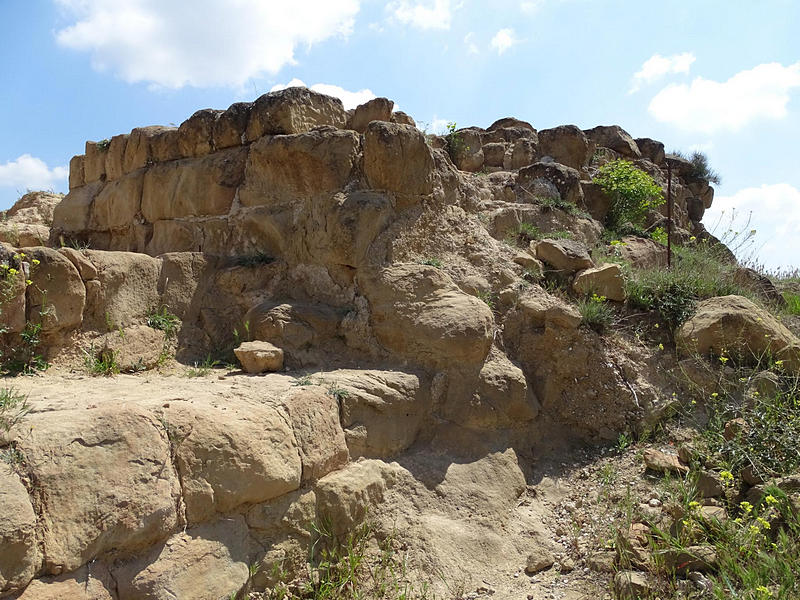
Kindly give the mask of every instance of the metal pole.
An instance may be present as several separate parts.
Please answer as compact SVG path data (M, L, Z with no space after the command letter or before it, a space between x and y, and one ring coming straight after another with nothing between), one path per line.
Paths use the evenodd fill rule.
M672 220L672 207L671 184L671 175L672 165L670 161L667 161L668 171L667 209L667 265L668 269L671 269L671 242Z

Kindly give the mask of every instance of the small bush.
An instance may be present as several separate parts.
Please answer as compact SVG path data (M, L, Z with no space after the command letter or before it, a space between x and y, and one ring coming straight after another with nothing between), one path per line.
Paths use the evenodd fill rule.
M96 353L93 346L88 350L84 350L85 357L84 359L85 365L90 374L94 375L111 376L116 375L120 373L120 367L118 361L118 356L116 352L111 350L103 350Z
M666 231L661 227L655 227L650 233L650 239L662 245L667 245L668 235Z
M607 225L615 230L629 222L635 225L642 224L647 214L648 210L656 208L665 202L661 188L648 174L634 166L630 161L619 159L602 166L594 180L611 200L611 204L607 218Z
M688 155L676 150L673 154L692 163L692 170L689 174L689 177L695 179L703 179L715 184L721 184L721 179L719 173L712 169L709 164L708 158L703 152L695 151Z
M170 338L175 334L180 322L178 316L169 312L168 307L162 305L161 309L154 310L147 316L147 325L154 329L164 331L165 337Z
M465 152L468 152L470 148L466 144L461 134L457 129L457 125L454 121L447 123L447 133L445 136L445 148L453 162L457 164L458 162Z
M565 230L561 230L546 232L541 231L537 226L524 222L519 224L515 230L511 230L505 241L511 245L515 245L519 247L527 247L531 241L546 239L573 239L573 234L569 231Z
M443 263L440 259L436 258L425 258L421 260L420 259L419 264L427 266L431 266L437 268L441 268Z
M793 315L800 315L800 294L796 294L788 292L784 292L783 296L786 302L786 313Z
M582 318L581 325L600 333L612 323L614 315L613 309L606 301L606 296L593 295L578 302L578 309Z
M16 391L13 387L0 388L0 431L7 433L29 412L30 408L27 401L27 396Z
M544 210L551 210L556 209L561 210L571 215L587 218L591 218L591 215L585 211L578 208L578 206L571 202L564 200L559 196L551 196L549 197L536 197L535 200Z

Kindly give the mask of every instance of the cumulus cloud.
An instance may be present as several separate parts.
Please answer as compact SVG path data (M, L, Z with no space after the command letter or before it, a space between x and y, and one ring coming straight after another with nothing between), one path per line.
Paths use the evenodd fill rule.
M364 89L353 92L336 85L319 83L309 86L299 79L295 78L285 84L277 84L270 89L271 92L281 90L290 87L306 87L316 92L336 97L342 100L345 109L354 108L376 97L376 96L370 89Z
M51 168L42 160L29 154L23 154L15 160L0 164L0 187L9 187L18 190L24 190L28 189L39 190L57 189L59 185L65 182L69 173L68 166L58 166Z
M490 45L492 49L496 50L499 55L501 55L518 42L515 36L514 30L510 28L505 28L498 31L491 40Z
M719 131L737 131L753 121L760 119L781 119L787 115L787 106L791 91L800 86L800 61L789 66L773 63L758 65L752 69L739 72L726 81L719 82L699 77L693 80L691 85L668 85L653 98L648 109L651 115L659 121L672 124L683 130L710 134Z
M756 259L768 268L797 267L797 261L800 256L800 190L789 183L778 183L745 188L730 196L716 196L712 207L706 211L703 221L712 233L722 238L735 236L738 232L739 239L750 230L755 230L753 246L741 249L739 258L748 259L748 250L757 252Z
M395 19L402 23L422 29L449 29L451 24L453 8L450 0L429 0L424 2L405 0L396 0L389 3L386 8Z
M629 93L633 93L639 90L645 84L651 84L669 74L688 73L692 64L696 59L693 53L685 52L683 53L665 57L659 54L654 55L646 61L643 64L639 71L634 74L631 86Z
M361 0L296 0L292 2L266 2L262 0L233 0L229 2L214 0L194 0L191 4L161 0L56 0L71 24L56 32L56 40L65 47L90 53L94 69L111 72L129 83L146 82L166 88L221 86L241 87L248 79L266 74L275 74L286 65L295 63L295 47L307 47L338 35L345 36L351 31Z
M537 12L544 4L545 0L528 0L520 2L520 10L524 13L531 15Z

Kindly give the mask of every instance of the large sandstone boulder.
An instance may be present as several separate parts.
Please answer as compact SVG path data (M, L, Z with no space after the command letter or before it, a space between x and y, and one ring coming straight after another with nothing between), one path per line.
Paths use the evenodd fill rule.
M142 192L145 172L141 169L106 184L96 196L91 208L89 226L92 230L109 230L125 228L130 226L141 209Z
M247 153L246 149L234 148L196 159L187 159L155 165L147 170L142 184L141 211L146 221L152 223L164 219L224 215L229 212L238 187L243 182Z
M33 266L34 259L40 263L31 269L30 278L32 282L27 288L26 308L28 320L42 323L42 333L61 332L76 328L81 325L86 301L86 291L78 271L72 263L59 252L51 248L36 247L21 249Z
M48 192L29 192L16 201L12 207L5 211L0 212L0 240L17 247L39 246L47 244L50 234L50 226L52 222L55 208L65 196Z
M626 297L625 293L624 282L622 271L619 265L614 263L606 263L597 267L585 269L576 274L572 287L575 292L584 295L595 294L606 297L607 299L615 301L624 301Z
M154 416L139 407L108 406L89 410L48 412L29 415L30 433L20 437L17 443L36 482L42 514L40 518L45 573L57 575L75 569L104 554L131 555L165 539L179 524L177 509L180 488L177 475L171 465L167 434Z
M363 456L369 458L388 458L408 448L415 441L428 411L426 390L418 375L396 371L360 371L339 370L329 374L340 393L341 420L351 457Z
M33 580L16 600L118 600L116 593L116 583L113 579L106 565L98 561L96 561L75 571L58 576L41 578Z
M537 195L534 191L537 180L543 180L554 185L562 200L574 204L582 203L583 195L580 183L580 175L578 171L564 165L553 162L547 163L539 162L520 169L516 185L529 195Z
M368 124L373 121L382 121L391 122L392 118L392 111L394 106L394 102L386 98L381 97L379 98L374 98L365 103L358 106L347 120L346 127L348 129L354 130L360 133L364 133Z
M414 127L373 120L367 127L364 137L364 148L363 167L369 186L373 188L408 195L427 195L433 191L434 179L434 159L430 148L427 144L423 133Z
M667 247L650 239L634 236L625 236L620 240L622 243L615 246L615 250L619 253L620 257L630 263L632 267L641 269L665 267L667 262Z
M265 94L255 101L252 107L245 135L249 143L265 135L295 134L302 133L323 125L344 128L346 121L346 115L340 99L318 93L302 87L293 87Z
M634 140L643 157L658 166L665 166L665 151L664 144L658 141L648 138L637 138Z
M18 477L7 464L3 463L0 467L0 514L4 515L0 521L0 583L0 595L6 592L22 588L32 579L39 567L41 557L37 543L36 530L37 521L28 492Z
M344 433L339 420L339 401L342 394L333 387L330 392L316 386L302 389L286 398L285 404L298 445L302 463L302 479L306 481L319 479L331 472L344 466L350 460Z
M187 519L192 524L212 519L217 513L226 514L243 505L263 502L297 489L301 479L301 460L293 433L284 416L275 409L264 406L239 407L229 410L204 404L173 403L165 411L165 418L169 425L172 439L176 440L175 459L181 479Z
M331 523L334 533L339 534L350 531L364 520L368 513L375 509L383 501L386 488L384 473L387 465L379 460L361 460L350 464L346 468L334 472L319 480L315 488L317 503L317 514Z
M531 248L537 258L557 270L568 272L573 272L594 267L594 264L585 245L576 240L564 239L544 239L538 242L532 242Z
M243 144L243 140L252 109L253 103L245 102L233 103L229 108L217 116L213 126L212 137L215 148L218 150Z
M730 357L748 362L757 362L766 357L784 361L786 367L795 371L800 371L800 340L768 312L760 308L751 301L741 296L730 295L708 299L700 303L695 314L681 326L676 335L676 343L683 353L695 352Z
M241 364L244 371L251 374L256 374L269 371L278 371L283 368L284 358L283 351L279 348L268 342L260 341L253 341L249 342L244 342L234 349L234 353Z
M89 228L91 207L95 197L103 187L104 183L99 181L73 188L54 209L52 232L56 239L53 241L58 241L58 236L62 234L70 234L83 233Z
M204 524L173 536L165 544L155 547L141 557L114 570L114 577L117 582L118 600L171 600L181 598L201 600L216 600L232 597L246 584L249 575L248 562L247 527L244 519L240 514L209 524Z
M240 200L244 206L288 206L303 200L317 200L342 189L349 180L360 150L359 136L353 132L328 129L323 129L292 135L283 135L263 138L251 145L245 172L245 184L240 191Z
M580 171L589 160L594 149L594 145L588 139L582 130L574 125L564 125L553 128L538 131L540 156L550 156L556 162Z
M641 158L641 153L632 137L624 130L618 126L614 125L612 126L600 126L584 131L587 137L598 146L611 149L624 157L635 159Z
M439 366L481 364L488 352L492 338L493 315L487 305L477 298L463 293L444 272L434 267L415 264L396 264L389 267L367 271L356 276L358 284L371 306L371 323L377 339L385 348L407 360L420 364L429 364Z

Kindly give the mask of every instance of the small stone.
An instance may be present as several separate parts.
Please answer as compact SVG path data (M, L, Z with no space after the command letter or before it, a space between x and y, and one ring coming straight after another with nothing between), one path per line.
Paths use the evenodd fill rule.
M721 480L718 474L710 471L699 471L697 482L697 489L700 496L704 498L711 498L721 496L724 492L724 488Z
M632 571L622 571L617 573L614 579L614 587L618 600L635 600L650 597L653 587L652 581L643 573Z
M563 574L571 573L575 568L575 563L570 557L566 557L560 561L559 567L559 571Z
M685 465L681 464L677 456L669 454L653 449L648 449L644 451L643 456L646 468L655 471L664 473L671 472L675 472L685 474L690 470Z
M747 430L747 423L742 417L728 421L725 425L723 435L726 441L731 441Z
M527 563L525 568L525 572L530 575L535 574L544 570L548 569L554 565L554 558L549 550L541 546L530 553L527 559Z
M660 500L656 498L651 498L648 502L648 506L655 508L660 507L662 504Z
M255 374L267 371L277 371L283 368L284 355L283 350L268 342L260 341L252 341L243 343L233 351L242 365L243 369L248 373Z

